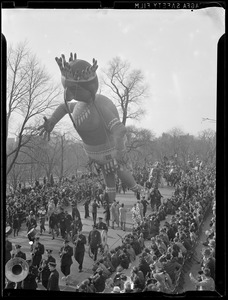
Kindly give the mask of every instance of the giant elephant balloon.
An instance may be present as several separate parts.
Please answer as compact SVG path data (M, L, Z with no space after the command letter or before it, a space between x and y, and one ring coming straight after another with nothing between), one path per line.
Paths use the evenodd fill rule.
M76 130L80 136L83 142L84 149L90 160L99 166L102 171L106 185L106 190L109 196L109 202L112 203L115 198L116 193L115 174L133 191L137 191L142 188L135 181L126 163L126 150L125 146L126 132L125 126L121 123L117 109L111 100L103 95L97 94L98 86L98 80L96 72L97 68L97 62L94 58L92 65L85 60L77 59L76 55L71 53L68 63L63 55L55 59L61 71L61 79L64 90L64 103L58 106L50 118L44 117L45 122L37 130L41 130L40 135L48 136L50 140L50 133L53 129L55 125L64 115L68 113L73 123ZM69 102L74 99L78 102Z

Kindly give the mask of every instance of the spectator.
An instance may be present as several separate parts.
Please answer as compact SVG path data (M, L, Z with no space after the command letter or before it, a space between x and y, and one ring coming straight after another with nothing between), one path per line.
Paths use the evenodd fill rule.
M97 208L101 207L99 206L96 199L95 198L92 204L92 214L94 225L96 225L97 213Z
M210 270L208 268L204 268L206 269L203 269L203 273L200 279L198 280L194 278L194 277L191 272L189 275L189 276L192 282L195 283L197 289L205 291L214 291L215 289L215 284L214 280L210 275Z
M100 293L104 291L105 289L105 285L106 279L104 275L103 276L103 271L100 269L98 269L96 274L95 275L93 279L93 282L96 292Z
M126 222L127 214L127 210L124 206L124 203L122 203L119 209L119 218L120 222L121 230L125 231L126 229Z

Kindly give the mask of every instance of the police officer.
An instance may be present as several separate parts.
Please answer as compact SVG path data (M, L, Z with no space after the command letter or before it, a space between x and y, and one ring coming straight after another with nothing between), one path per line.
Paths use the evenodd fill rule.
M98 260L97 259L97 255L98 249L100 247L101 241L101 236L100 232L96 229L96 225L93 225L93 227L92 232L91 230L88 237L88 241L90 246L91 252L93 255L94 261Z
M56 263L54 262L49 262L48 265L50 271L50 275L48 281L47 290L50 291L60 291L59 284L59 273L56 269Z
M100 230L104 230L108 231L108 229L107 225L103 222L102 223L103 218L101 217L98 218L99 221L96 226L96 228Z

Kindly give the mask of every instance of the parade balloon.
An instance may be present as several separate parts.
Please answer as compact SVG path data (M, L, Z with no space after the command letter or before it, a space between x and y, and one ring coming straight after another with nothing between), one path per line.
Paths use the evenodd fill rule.
M135 192L139 191L143 188L136 183L129 169L127 158L125 142L126 140L126 128L120 120L119 114L117 109L113 102L105 96L97 93L99 84L96 72L98 67L97 62L94 58L92 65L84 60L78 59L76 54L71 53L68 63L63 55L55 60L58 64L61 74L61 80L64 90L64 103L59 105L50 118L44 117L45 122L37 130L41 130L40 135L48 136L50 140L50 133L58 122L68 113L75 128L83 142L84 149L91 163L100 168L103 174L106 186L106 192L108 193L109 203L112 203L116 195L116 189L115 174L117 174L121 181L130 189Z

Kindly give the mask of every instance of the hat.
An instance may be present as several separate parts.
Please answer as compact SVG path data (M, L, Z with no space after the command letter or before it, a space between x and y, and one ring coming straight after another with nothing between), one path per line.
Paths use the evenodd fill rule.
M64 240L64 243L69 243L69 240Z
M49 254L53 252L54 251L50 249L46 249L46 252Z
M112 292L115 293L120 293L120 287L116 286L115 285Z
M49 262L48 265L54 267L56 267L57 264L54 262Z
M40 238L41 237L37 236L36 235L35 240L39 240Z
M17 244L15 246L16 249L20 249L21 247L21 245Z

